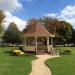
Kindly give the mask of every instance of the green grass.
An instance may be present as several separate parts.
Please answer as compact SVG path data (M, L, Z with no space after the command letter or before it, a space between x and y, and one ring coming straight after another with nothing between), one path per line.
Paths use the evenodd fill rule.
M70 49L72 52L72 54L68 55L64 55L60 57L51 59L48 59L45 63L47 64L45 65L49 65L48 66L51 70L52 71L52 75L75 75L75 48L73 47L59 47L62 49Z
M11 47L8 48L8 47L3 47L3 48L0 48L0 75L28 75L31 72L31 69L32 67L31 67L31 61L34 60L36 57L34 55L27 55L27 54L26 55L22 55L22 56L15 56L11 54L11 50L13 50L14 48L11 48ZM15 49L16 49L16 48Z

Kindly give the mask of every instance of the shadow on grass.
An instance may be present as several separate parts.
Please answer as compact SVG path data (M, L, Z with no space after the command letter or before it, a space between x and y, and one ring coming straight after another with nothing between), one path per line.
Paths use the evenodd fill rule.
M13 51L4 51L4 55L5 54L9 56L17 56L11 52Z

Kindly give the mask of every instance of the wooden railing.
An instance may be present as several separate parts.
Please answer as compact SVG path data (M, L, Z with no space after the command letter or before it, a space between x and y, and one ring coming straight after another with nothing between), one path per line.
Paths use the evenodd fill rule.
M49 47L49 53L52 55L59 55L59 50L56 49L55 50L51 44Z
M35 51L35 46L26 46L25 48L25 46L22 48L26 51Z

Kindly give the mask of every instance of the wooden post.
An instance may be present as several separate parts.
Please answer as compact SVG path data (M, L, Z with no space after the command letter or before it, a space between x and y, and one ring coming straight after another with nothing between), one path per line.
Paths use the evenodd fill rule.
M26 38L25 36L24 46L26 47Z
M53 38L51 38L51 40L52 50L53 52Z
M37 55L37 37L35 37L35 49Z
M49 53L49 37L47 37L47 49Z
M23 43L23 50L26 50L26 38L25 36Z
M51 38L51 45L53 45L53 38Z

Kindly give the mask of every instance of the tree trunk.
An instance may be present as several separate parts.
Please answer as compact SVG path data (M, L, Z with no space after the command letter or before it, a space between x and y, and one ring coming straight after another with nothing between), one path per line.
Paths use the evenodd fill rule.
M65 41L64 43L64 48L65 46Z
M68 48L69 46L69 41L68 43Z

